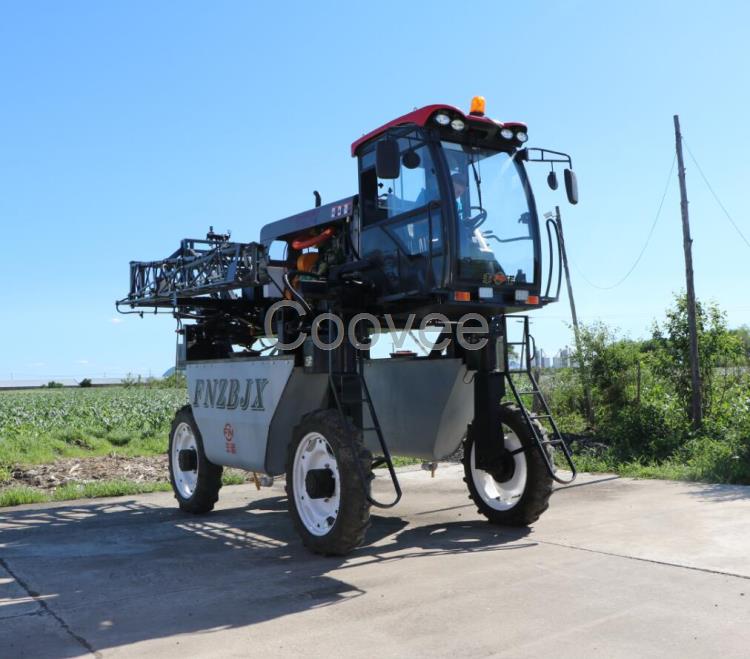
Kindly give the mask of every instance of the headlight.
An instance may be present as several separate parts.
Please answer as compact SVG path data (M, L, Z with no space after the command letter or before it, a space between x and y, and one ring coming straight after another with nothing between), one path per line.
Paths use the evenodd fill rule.
M439 124L444 126L449 124L450 122L450 118L447 114L443 113L438 113L440 114L435 115L435 121Z
M526 142L528 138L527 134L524 131L520 131L516 133L516 139L522 143Z
M500 134L504 139L512 139L514 135L512 130L508 128L505 128L501 129Z
M451 127L456 131L460 131L464 130L465 126L465 124L463 120L456 118L458 119L453 119L450 123Z

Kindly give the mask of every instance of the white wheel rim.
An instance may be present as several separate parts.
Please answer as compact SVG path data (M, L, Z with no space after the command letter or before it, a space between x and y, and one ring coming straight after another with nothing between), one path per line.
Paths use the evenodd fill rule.
M173 478L175 486L179 493L184 498L189 499L195 491L197 485L198 475L198 471L197 466L195 471L183 471L179 466L179 452L182 450L198 450L197 443L191 427L186 423L182 422L177 427L174 433L172 445L172 458L171 462Z
M339 511L340 493L340 482L337 462L329 443L320 433L312 432L304 436L298 446L295 454L293 466L293 490L294 500L299 517L306 529L315 536L324 536L329 532L335 523ZM306 477L308 472L315 469L329 469L333 474L335 485L332 497L312 499L308 495L306 484Z
M494 510L503 511L509 510L517 504L524 492L527 480L527 463L525 453L521 452L513 456L515 464L513 476L508 480L501 483L496 481L489 472L476 468L475 457L475 444L472 444L470 458L471 476L475 487L483 502ZM513 431L508 429L504 436L505 446L510 451L522 448L521 442Z

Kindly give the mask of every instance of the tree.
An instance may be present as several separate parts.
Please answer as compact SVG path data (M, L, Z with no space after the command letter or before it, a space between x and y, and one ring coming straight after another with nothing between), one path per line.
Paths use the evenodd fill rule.
M594 397L599 404L605 406L605 412L610 416L632 401L629 391L633 385L640 357L640 343L627 339L621 338L617 332L603 323L599 322L580 326L580 342L582 355L576 354L575 360L584 364L591 381Z
M746 362L750 362L750 326L746 325L743 325L738 328L729 330L730 334L738 339L742 347L742 348Z
M690 364L690 349L687 310L687 296L683 294L676 296L674 305L666 311L666 319L662 326L655 322L652 329L652 337L656 348L655 372L671 382L689 417L691 417L691 394L692 390ZM706 305L696 301L696 322L698 337L698 346L702 387L702 409L704 415L710 414L713 390L712 386L716 369L735 365L742 360L743 355L742 344L739 337L727 330L725 313L713 302Z

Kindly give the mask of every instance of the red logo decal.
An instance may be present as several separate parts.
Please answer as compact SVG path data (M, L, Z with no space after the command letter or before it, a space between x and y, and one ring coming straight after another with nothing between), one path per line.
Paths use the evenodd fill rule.
M236 445L233 441L234 434L234 430L232 424L226 423L223 431L224 437L226 441L226 452L232 454L236 454Z

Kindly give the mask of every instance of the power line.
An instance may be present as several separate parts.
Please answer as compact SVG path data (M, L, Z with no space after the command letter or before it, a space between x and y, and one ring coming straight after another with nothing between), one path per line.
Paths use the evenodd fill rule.
M623 277L614 284L606 286L597 285L589 279L587 277L572 259L570 259L579 274L590 286L600 290L610 290L616 288L626 281L638 265L646 250L649 244L661 214L666 197L668 192L676 161L676 154L673 158L665 186L664 191L659 204L657 212L649 231L645 242L641 250L630 269L626 273Z
M744 242L750 249L750 243L723 204L709 182L702 169L697 161L684 137L683 136L683 141L692 160L696 166L704 182L717 203L724 213L727 218Z

